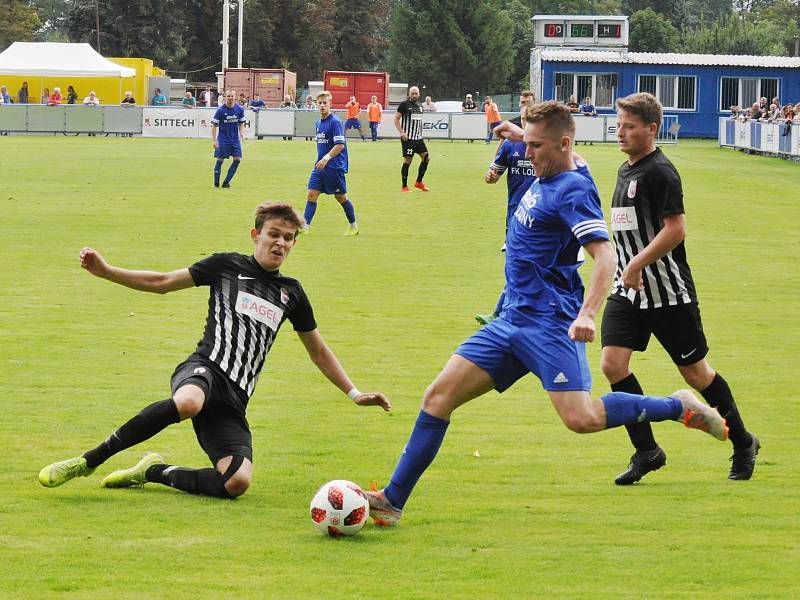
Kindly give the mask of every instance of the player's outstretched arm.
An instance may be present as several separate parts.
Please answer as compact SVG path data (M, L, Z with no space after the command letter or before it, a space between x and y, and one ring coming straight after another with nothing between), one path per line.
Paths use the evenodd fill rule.
M594 340L596 329L594 319L607 295L616 267L616 258L613 248L608 240L595 240L585 244L584 249L594 260L594 264L589 284L585 296L584 301L577 318L571 325L568 333L570 338L576 341L590 342Z
M98 251L85 246L79 253L80 266L96 276L136 290L162 294L195 286L194 282L188 269L182 269L166 273L151 271L130 270L110 265Z
M330 382L346 394L357 404L363 406L379 406L388 412L391 408L391 403L381 392L359 393L334 354L325 342L318 330L316 329L309 332L297 332L298 336L304 345L311 360Z
M514 141L523 141L523 129L514 124L509 121L505 121L493 129L493 133L500 139L508 139Z

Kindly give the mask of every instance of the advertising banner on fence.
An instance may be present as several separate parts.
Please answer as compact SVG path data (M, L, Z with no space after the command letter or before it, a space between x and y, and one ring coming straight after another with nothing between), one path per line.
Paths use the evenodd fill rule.
M211 120L216 110L212 108L199 108L195 109L175 108L145 107L143 111L142 133L143 137L198 138L211 138ZM253 139L255 135L255 113L249 110L245 110L245 139Z

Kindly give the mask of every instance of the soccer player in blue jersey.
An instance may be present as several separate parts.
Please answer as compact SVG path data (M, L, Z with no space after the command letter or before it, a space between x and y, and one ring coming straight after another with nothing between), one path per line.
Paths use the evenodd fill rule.
M244 137L244 128L245 120L244 109L239 105L235 103L235 93L229 89L225 94L225 103L217 109L212 120L212 138L216 161L214 168L214 186L219 187L223 160L231 156L232 162L222 184L222 188L229 188L231 181L237 170L242 157L241 141Z
M349 236L358 235L359 231L356 221L354 206L348 197L345 175L348 171L348 157L345 136L341 121L331 112L331 93L324 91L317 95L317 106L321 117L316 124L317 160L309 178L307 189L307 201L304 213L306 225L300 232L307 234L316 211L319 194L333 194L342 207L350 226L344 235Z
M595 400L590 396L591 380L584 344L595 339L595 317L608 291L615 268L615 254L611 246L596 186L577 170L572 154L575 126L569 108L553 101L527 106L524 113L526 153L538 176L521 200L509 224L505 271L508 292L502 315L461 344L423 396L422 407L413 430L387 487L367 493L372 517L378 525L393 525L399 520L410 493L439 450L453 410L493 389L502 392L530 371L539 378L560 418L569 429L582 434L637 422L675 419L724 441L727 435L726 423L717 411L699 401L689 390L680 390L667 397L651 397L615 391ZM584 251L595 261L586 296L578 270Z

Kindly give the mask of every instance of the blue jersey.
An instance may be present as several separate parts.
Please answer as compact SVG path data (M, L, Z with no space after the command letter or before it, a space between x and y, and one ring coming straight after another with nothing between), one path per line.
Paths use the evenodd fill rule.
M219 126L218 139L219 144L235 144L239 142L239 123L245 122L244 108L237 104L230 108L225 103L217 109L211 122Z
M517 208L509 222L505 268L506 284L506 296L502 315L511 322L524 321L538 313L550 313L559 312L573 319L577 316L583 301L583 285L578 270L583 261L582 246L594 240L610 240L603 215L598 191L587 168L583 166L576 171L567 171L545 179L537 178L523 195Z
M521 199L535 179L533 167L529 160L525 158L526 148L526 143L507 140L502 141L490 168L499 174L507 171L508 209L510 217Z
M344 172L348 172L348 160L347 149L344 131L341 121L334 114L329 114L329 116L316 122L316 139L318 154L317 160L321 159L337 145L342 144L344 147L341 152L327 163L326 168L340 170Z

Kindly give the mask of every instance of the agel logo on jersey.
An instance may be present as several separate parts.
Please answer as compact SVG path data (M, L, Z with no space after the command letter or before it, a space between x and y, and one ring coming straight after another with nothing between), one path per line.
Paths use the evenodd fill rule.
M638 229L638 222L635 207L612 207L611 212L611 227L612 231L628 231Z
M247 316L266 325L276 333L278 329L285 311L264 299L249 293L239 291L237 297L236 306L235 308L236 312Z

